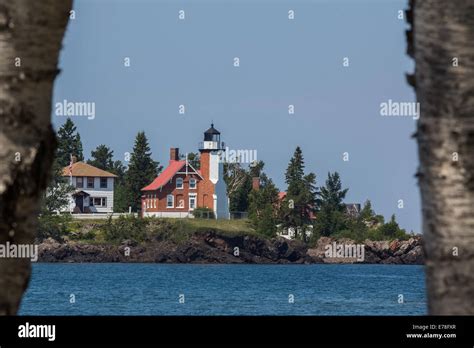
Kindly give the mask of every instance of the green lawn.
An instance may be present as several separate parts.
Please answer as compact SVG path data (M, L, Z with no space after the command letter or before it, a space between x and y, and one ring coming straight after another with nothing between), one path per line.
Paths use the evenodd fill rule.
M192 228L209 228L218 229L222 231L229 232L238 232L242 233L243 232L250 233L254 232L249 223L248 219L228 220L204 219L187 219L186 222Z
M177 242L182 242L188 240L194 233L206 233L213 230L221 234L230 236L247 234L256 235L256 233L251 227L248 219L226 220L187 218L178 219L170 218L145 218L149 237L161 235L163 239L166 239ZM106 242L107 238L103 231L108 223L108 219L86 219L82 220L74 219L68 222L69 236L77 241L99 243ZM119 230L117 235L127 239L128 235L132 240L135 233L137 224L141 219L131 221L137 221L125 225ZM113 219L111 223L116 224L120 221ZM115 231L111 234L115 235Z

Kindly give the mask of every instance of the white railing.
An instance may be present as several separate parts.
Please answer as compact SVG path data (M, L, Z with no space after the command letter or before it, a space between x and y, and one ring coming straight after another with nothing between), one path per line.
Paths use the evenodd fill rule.
M113 219L117 218L121 216L131 216L129 215L137 216L137 213L89 213L85 214L71 214L72 219L108 219L110 216Z

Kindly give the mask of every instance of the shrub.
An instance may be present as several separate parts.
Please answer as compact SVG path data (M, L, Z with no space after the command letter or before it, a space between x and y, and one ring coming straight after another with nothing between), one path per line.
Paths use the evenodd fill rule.
M63 242L65 237L71 232L69 226L72 220L71 215L69 214L63 214L59 215L53 214L44 214L38 217L38 223L37 240L40 242L47 238L51 238L59 242Z
M378 236L382 239L388 240L393 239L407 239L410 237L409 236L404 229L401 229L395 219L395 215L392 215L391 220L388 222L380 226L376 229Z
M170 240L179 243L184 241L191 235L189 226L186 220L177 219L172 221L166 219L148 218L146 227L147 235L151 239L158 241Z
M143 242L146 238L146 229L147 221L144 219L138 218L133 215L128 216L121 216L115 220L110 217L106 223L103 228L104 237L107 241L111 241L118 242L128 239L138 242Z
M215 216L214 211L208 208L201 207L197 207L193 212L193 216L196 218L203 219L215 219Z

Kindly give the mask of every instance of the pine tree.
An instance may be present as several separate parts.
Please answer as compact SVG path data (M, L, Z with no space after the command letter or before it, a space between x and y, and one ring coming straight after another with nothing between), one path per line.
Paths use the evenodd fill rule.
M113 151L104 144L97 146L97 148L91 151L91 156L92 158L87 161L87 163L98 168L106 171L110 171L114 168L113 155Z
M278 201L278 190L270 178L267 177L264 173L260 173L260 188L257 190L251 190L249 197L249 218L253 227L259 233L271 237L275 236L278 222L278 213L277 209Z
M61 126L57 133L57 143L58 143L56 155L56 160L58 161L58 165L62 167L69 165L71 155L76 157L77 161L81 161L84 159L83 154L83 149L80 135L77 131L76 127L70 118L67 118L66 122Z
M372 208L371 202L370 200L366 200L362 209L359 216L365 221L371 221L375 214L374 210Z
M399 225L396 220L395 214L394 213L391 217L390 221L382 225L377 229L380 235L383 237L391 239L400 238L405 238L406 236L406 232L404 229L400 229Z
M302 152L300 147L298 146L295 151L286 170L285 181L288 186L285 199L282 203L280 212L283 222L283 227L288 228L292 228L296 231L301 231L301 236L296 236L306 241L306 231L312 223L311 217L316 208L317 202L316 177L315 173L304 174L304 161Z
M74 187L70 183L69 178L63 177L63 167L59 165L57 160L53 162L51 171L52 173L50 181L46 191L43 197L41 208L42 215L55 213L62 210L64 208L69 204L69 195L74 191Z
M343 201L349 189L342 189L342 185L339 174L336 171L334 174L328 173L328 177L326 181L325 186L320 188L320 197L319 206L320 208L317 215L316 224L316 229L319 234L323 236L328 236L345 228L345 205Z
M132 211L138 211L141 207L141 196L142 194L141 189L151 183L162 169L158 162L154 161L151 157L151 150L144 132L139 132L136 137L134 147L130 159L130 163L125 178L125 186L127 197L128 205L132 207Z
M117 176L115 179L114 188L114 212L128 212L129 207L128 202L128 196L124 181L126 173L126 168L120 160L116 160L113 164L111 169L109 171Z
M345 211L345 205L343 202L348 191L348 189L342 189L342 185L340 177L337 171L332 174L328 172L328 177L325 184L325 187L321 187L320 191L321 203L330 206L332 209L343 212Z
M117 175L117 177L116 181L119 182L123 181L124 178L126 173L127 168L126 168L120 160L115 160L117 161L113 162L112 169L111 167L110 172L116 175Z

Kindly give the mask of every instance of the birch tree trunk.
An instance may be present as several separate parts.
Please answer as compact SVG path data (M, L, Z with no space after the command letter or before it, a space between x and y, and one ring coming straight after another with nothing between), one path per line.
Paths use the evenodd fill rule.
M421 107L421 114L416 135L418 141L420 164L418 176L421 193L429 313L435 315L460 314L474 314L474 0L411 0L407 19L412 25L412 30L407 32L408 52L416 61L415 75L407 78L415 88L417 99Z
M0 244L32 244L34 240L41 196L46 186L55 146L55 138L50 119L53 81L58 72L57 65L61 43L72 3L72 0L0 0ZM31 266L29 259L12 259L0 258L0 315L13 315L17 313L22 296L28 284Z

